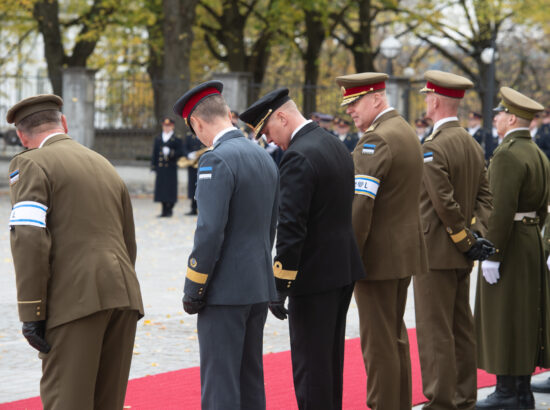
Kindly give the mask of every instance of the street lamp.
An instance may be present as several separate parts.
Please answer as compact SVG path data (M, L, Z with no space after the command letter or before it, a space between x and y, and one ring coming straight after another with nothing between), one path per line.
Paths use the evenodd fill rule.
M486 71L486 85L485 100L483 106L483 127L492 134L492 110L494 102L495 88L494 84L495 82L495 62L498 58L498 53L496 50L494 37L491 42L491 46L482 50L480 57L484 64L488 65L488 69Z
M393 71L392 60L398 55L401 50L402 46L401 42L393 36L391 36L386 38L381 42L380 46L380 50L382 54L387 60L387 68L386 70L388 75L391 76L393 75Z

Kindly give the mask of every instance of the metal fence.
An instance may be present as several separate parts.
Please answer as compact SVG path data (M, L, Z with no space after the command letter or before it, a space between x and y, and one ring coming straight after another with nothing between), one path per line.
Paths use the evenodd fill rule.
M157 125L154 110L153 85L146 74L128 76L121 78L95 78L95 129L152 129ZM305 86L301 84L286 85L266 82L261 84L251 84L249 88L248 102L252 102L257 98L274 89L282 86L289 87L290 95L296 102L299 108L302 108L306 94L315 91L316 111L336 115L345 115L345 109L340 107L341 97L341 91L335 84L331 86ZM6 113L12 105L21 99L33 95L52 92L52 88L49 80L46 76L12 76L2 75L0 79L0 132L11 128L5 121ZM409 82L403 95L407 100L408 115L403 112L410 122L421 116L425 109L423 96L417 92L421 87L423 82ZM466 114L469 108L466 103L461 106L461 114Z

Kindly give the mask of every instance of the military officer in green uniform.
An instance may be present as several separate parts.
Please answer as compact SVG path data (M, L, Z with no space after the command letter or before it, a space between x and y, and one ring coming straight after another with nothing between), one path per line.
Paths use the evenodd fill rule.
M549 196L549 168L547 158L531 139L528 127L530 122L536 113L543 110L543 106L511 88L503 87L500 91L502 99L496 110L497 114L495 118L497 132L503 136L503 141L494 152L489 167L489 180L493 198L494 209L489 219L487 238L497 246L498 252L487 261L482 262L478 282L475 311L475 317L478 347L477 351L478 367L497 375L496 391L476 404L478 409L534 409L534 399L530 385L530 377L536 366L550 367L549 317L550 313L548 277L541 239L540 229L545 221Z
M434 70L425 72L426 86L420 91L426 94L426 116L434 122L433 132L423 143L424 167L421 200L420 206L428 255L429 270L414 277L414 287L417 338L422 375L423 392L428 400L423 409L474 409L476 401L477 389L475 351L475 328L469 301L470 275L474 260L485 259L495 248L478 234L484 234L492 207L483 149L460 124L457 115L460 103L465 94L465 90L473 87L473 83L466 78L450 73ZM478 221L472 228L473 219Z
M388 104L385 89L385 81L389 75L382 73L362 73L337 77L337 82L343 89L343 105L363 135L352 153L355 171L355 193L353 202L352 219L355 236L367 278L356 282L355 295L359 313L361 343L367 376L367 406L373 409L411 409L411 373L408 335L403 318L411 276L427 270L426 250L423 236L419 210L420 190L422 179L423 159L419 140L411 126Z
M132 207L126 186L110 163L100 155L72 140L67 134L67 120L61 113L62 99L54 95L40 95L22 100L7 112L7 122L15 124L18 136L27 150L14 157L10 164L9 177L12 210L9 223L12 254L15 268L19 316L23 324L23 334L42 360L41 399L45 409L119 409L123 407L133 349L137 320L144 315L138 280L135 273L136 247Z

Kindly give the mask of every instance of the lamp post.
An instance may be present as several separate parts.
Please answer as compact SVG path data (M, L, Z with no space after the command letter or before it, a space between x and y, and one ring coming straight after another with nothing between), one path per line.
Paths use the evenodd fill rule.
M393 69L392 60L398 55L401 50L402 46L401 42L396 38L392 36L386 38L381 42L380 46L380 50L382 54L387 60L387 70L386 68L387 74L391 77L393 74Z
M483 112L483 127L492 134L492 110L494 102L495 88L495 63L498 58L498 53L495 46L495 39L493 38L491 42L491 47L485 48L482 52L480 57L484 64L488 65L486 72L486 84L487 84L484 97Z

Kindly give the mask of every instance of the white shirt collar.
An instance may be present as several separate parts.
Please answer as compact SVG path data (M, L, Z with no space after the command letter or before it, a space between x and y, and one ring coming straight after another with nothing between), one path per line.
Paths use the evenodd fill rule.
M529 128L527 127L517 127L519 128L515 128L511 130L507 131L503 138L506 138L510 133L520 131L528 131L529 133Z
M306 120L295 129L292 134L290 139L292 140L297 133L306 125L312 122L312 120Z
M434 132L443 125L448 122L454 121L458 121L458 117L454 116L452 117L448 117L441 119L434 124L433 131Z
M235 130L237 130L237 128L233 126L226 128L221 131L214 137L212 145L215 145L218 140L224 135L229 132Z
M168 133L163 132L162 134L162 138L163 142L167 142L171 137L173 135L174 131L171 131Z
M395 109L393 107L389 107L379 113L375 118L372 123L373 123L380 117L386 113Z
M40 144L38 148L42 148L46 141L51 138L57 135L62 135L65 133L61 132L56 132L54 133L49 135L44 138Z
M478 126L471 128L468 129L469 133L472 135L476 133L481 127L479 124Z

